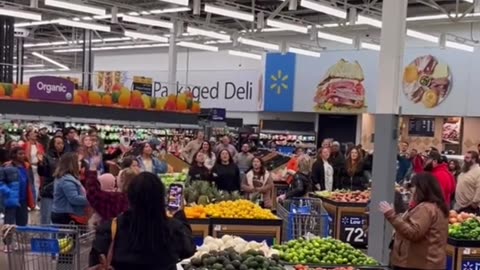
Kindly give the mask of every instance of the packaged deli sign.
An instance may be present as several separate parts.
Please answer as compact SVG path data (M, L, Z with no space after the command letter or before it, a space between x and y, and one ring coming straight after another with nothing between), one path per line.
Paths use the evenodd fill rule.
M34 99L52 101L69 102L72 100L75 88L74 83L67 79L58 77L50 76L37 76L30 78L30 98Z

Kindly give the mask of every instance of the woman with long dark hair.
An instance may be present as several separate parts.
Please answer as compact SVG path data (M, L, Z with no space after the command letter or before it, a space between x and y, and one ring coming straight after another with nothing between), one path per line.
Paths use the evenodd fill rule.
M199 151L204 154L205 158L205 162L204 163L205 167L209 169L210 170L212 169L216 162L216 157L212 149L211 144L210 142L206 141L204 141Z
M240 171L238 167L233 160L233 157L227 149L224 149L219 152L216 163L212 170L213 179L218 189L230 192L236 191L240 191L241 188Z
M339 183L335 186L341 189L354 190L360 190L362 191L366 189L368 184L369 179L367 178L368 171L364 163L361 151L356 148L352 148L349 153L346 160L344 168L342 168L339 174Z
M263 208L271 208L273 205L272 197L273 187L273 180L270 174L266 169L263 160L255 156L252 160L252 167L250 171L246 174L246 177L242 181L242 191L245 192L246 197L250 200L256 199L258 201L263 202Z
M445 246L447 245L448 231L448 219L449 211L444 199L443 193L437 180L431 173L421 173L414 176L411 181L413 191L412 200L409 208L404 215L396 214L392 206L386 202L379 203L379 209L385 216L389 223L394 227L395 231L393 246L391 253L391 263L394 269L445 269L446 261L446 257Z
M166 194L165 187L157 176L147 172L143 172L135 177L128 187L128 199L130 203L130 209L109 223L101 226L96 230L96 235L90 255L90 266L99 265L101 256L109 254L109 248L112 248L112 259L111 266L116 270L140 269L145 270L176 270L176 264L181 260L192 256L195 252L195 245L193 241L191 229L182 210L173 214L173 218L167 217L166 202L159 198L165 198ZM112 227L116 226L117 230L112 233Z
M192 163L189 169L188 175L189 177L189 181L196 181L200 180L207 181L211 181L211 175L210 171L205 165L205 156L202 152L198 151L193 157Z
M137 158L140 168L143 171L153 173L158 175L159 174L165 173L168 171L168 167L166 163L156 158L153 154L153 148L151 144L149 143L144 143L140 145L140 154Z

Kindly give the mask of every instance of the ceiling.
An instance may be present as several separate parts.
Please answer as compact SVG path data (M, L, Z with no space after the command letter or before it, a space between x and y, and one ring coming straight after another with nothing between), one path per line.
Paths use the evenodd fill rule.
M189 11L155 14L149 14L153 10L162 10L181 7L177 5L158 0L91 0L81 2L93 6L105 8L108 14L118 8L117 14L131 14L138 17L179 22L179 31L184 32L187 26L194 26L204 29L213 30L235 36L245 36L259 40L280 42L285 41L292 42L293 37L303 48L310 48L318 50L330 49L326 46L320 46L318 41L312 43L308 35L289 31L272 31L259 29L258 19L254 22L247 22L223 16L208 14L203 11L203 4L214 4L220 6L227 6L235 9L254 14L258 18L260 13L264 13L264 18L274 18L280 20L293 22L303 25L329 25L321 31L351 38L358 37L359 33L380 32L377 28L366 25L348 25L347 21L309 9L304 8L298 3L297 8L289 11L289 0L232 0L228 1L200 0L201 6L201 13L194 16L193 7L195 0L190 0ZM121 46L129 48L158 43L153 41L125 38L124 31L129 30L158 35L169 35L169 29L143 25L127 22L118 17L118 22L112 23L112 18L94 19L91 14L53 7L44 5L44 0L12 0L8 1L0 1L0 6L11 6L25 10L42 13L42 20L55 20L61 18L74 18L87 23L98 23L111 26L111 32L92 31L93 48L109 48ZM31 52L39 52L68 66L73 70L81 70L82 60L82 51L75 52L71 49L81 50L84 33L84 29L54 24L23 26L29 33L25 38L27 60L24 64L36 64L44 61L28 56ZM455 14L470 13L474 11L474 5L463 0L409 0L408 17L450 13ZM351 12L354 8L358 14L362 14L374 18L380 19L382 6L382 0L315 0ZM463 18L425 21L408 23L413 28L419 26L423 27L434 24L451 22L470 23L479 18ZM184 35L178 34L177 41L190 41L198 43L215 43L216 39L202 36ZM243 50L261 52L261 48L239 45L235 43L215 44L223 48L230 48L235 47ZM27 22L17 18L15 24ZM55 42L53 45L47 42Z

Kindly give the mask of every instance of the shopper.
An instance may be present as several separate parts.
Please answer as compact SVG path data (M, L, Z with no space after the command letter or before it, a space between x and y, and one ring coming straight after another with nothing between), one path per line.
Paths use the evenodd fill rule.
M442 162L443 159L439 152L432 151L430 152L425 165L425 172L431 172L435 177L438 181L441 189L443 193L446 205L450 208L450 204L451 200L454 195L455 191L455 185L456 185L454 176L449 172L447 164Z
M346 160L345 165L341 170L339 174L339 183L334 185L340 189L354 190L354 191L358 190L362 191L366 189L369 181L367 177L368 173L368 169L365 165L361 153L357 148L352 148Z
M121 170L130 169L137 171L140 171L140 166L138 161L135 157L131 156L127 156L126 158L125 156L120 164L120 168ZM120 172L119 175L121 172L120 170Z
M205 136L203 131L198 131L195 139L187 143L185 147L182 149L181 156L187 163L192 163L194 154L198 152L201 149L203 141Z
M294 175L293 180L288 189L287 193L281 195L276 199L281 202L287 199L297 198L300 197L304 197L308 195L308 192L312 191L312 182L310 177L311 165L311 158L307 155L304 154L298 157L298 172Z
M38 173L38 167L39 159L42 159L45 154L45 150L43 146L39 143L38 138L38 131L32 128L28 129L25 134L26 140L23 146L24 151L25 149L26 158L31 167L34 179L34 194L36 203L40 199L39 192L41 181L40 177ZM39 206L34 206L35 210L39 210Z
M412 168L412 164L408 150L409 145L408 142L404 141L402 143L401 141L400 146L399 145L400 150L397 156L397 161L398 167L397 165L396 183L400 183L409 177L409 172L410 172Z
M464 158L464 164L462 169L462 173L458 176L455 197L456 202L455 209L460 212L479 213L480 199L480 177L479 154L475 151L468 151Z
M211 143L207 141L204 141L200 150L204 155L205 159L204 165L210 170L212 169L216 162L216 158L215 154L212 150Z
M50 140L50 136L48 134L48 127L44 125L41 125L38 131L38 142L42 145L43 149L48 149Z
M78 148L80 145L78 138L78 134L77 130L73 127L69 127L65 129L65 135L64 133L65 139L65 152L77 152Z
M391 205L386 202L381 202L379 206L380 210L388 221L394 227L395 231L393 246L391 253L391 263L394 269L445 269L446 265L446 253L445 248L447 244L448 232L448 209L438 182L432 174L428 173L421 173L416 175L412 178L413 194L411 208L404 214L396 214Z
M103 159L107 165L108 171L110 173L117 175L120 168L119 164L120 165L126 156L131 154L132 148L130 145L131 142L129 137L127 136L124 136L120 137L120 144L116 147L115 148L105 152L103 155Z
M82 154L83 160L87 165L87 170L94 159L99 159L103 160L102 154L99 150L98 147L95 142L95 137L92 137L88 135L87 135L82 138ZM103 162L100 163L96 165L98 166L97 170L100 174L104 172L104 167Z
M98 130L97 128L92 126L87 133L88 135L91 139L93 144L99 153L103 154L105 149L104 142L102 138L98 135Z
M331 151L329 159L329 163L332 165L334 172L334 179L339 179L340 175L340 171L343 169L345 162L345 158L343 154L341 153L340 148L340 144L338 141L334 141L331 145Z
M458 177L461 172L461 169L459 161L455 159L451 159L448 163L448 167L450 172L452 173L455 178L456 182L458 178Z
M254 157L252 161L252 169L247 173L245 178L242 181L241 189L246 195L247 199L258 202L265 208L272 208L273 204L272 195L273 197L273 180L270 174L264 165L263 161L259 157Z
M416 149L412 149L410 152L411 161L412 163L412 167L413 173L417 174L423 172L424 170L425 164L425 160L422 154L419 154L417 150Z
M287 183L290 184L293 182L293 178L296 173L297 173L298 169L298 158L303 155L304 155L304 149L301 147L297 147L294 152L290 159L287 163L286 165L287 173Z
M238 167L234 162L232 156L228 150L225 149L219 152L216 163L212 170L213 181L214 181L218 189L230 192L236 191L240 191L241 185L240 175L240 171Z
M0 170L2 170L0 180L0 192L2 195L5 211L4 224L14 224L20 226L26 226L28 223L28 207L33 208L35 207L35 203L33 189L33 174L29 165L26 161L25 151L20 147L14 147L10 153L10 160Z
M191 229L182 210L172 213L173 218L167 217L165 200L158 199L166 197L165 187L157 176L146 172L144 172L134 178L128 190L128 199L130 203L130 209L113 221L103 225L97 229L90 256L90 266L98 266L101 262L100 257L109 253L113 255L111 265L116 270L128 270L132 269L153 270L175 270L178 262L183 259L191 257L195 252L196 248L193 239ZM117 229L112 233L112 227Z
M210 171L205 165L205 155L200 151L194 155L194 161L190 167L188 174L190 182L202 180L203 181L211 181L212 177Z
M153 173L157 175L162 174L167 172L168 168L166 163L156 158L153 154L153 149L150 143L144 143L140 146L141 152L141 153L137 158L141 171L144 171Z
M174 136L171 142L169 142L168 147L168 149L167 149L169 153L175 156L180 157L182 151L182 147L178 136Z
M243 144L241 150L241 152L237 153L237 154L234 159L242 174L245 174L252 166L252 161L254 157L250 152L250 146L247 144Z
M46 156L40 159L38 168L39 174L44 180L40 188L40 198L41 196L40 205L40 218L41 224L51 224L51 216L53 200L54 188L54 179L55 181L54 173L56 170L58 162L61 157L64 153L64 139L60 136L55 136L50 142L47 152Z
M88 203L86 196L86 192L79 180L79 158L77 154L73 152L66 153L60 158L54 175L55 179L54 184L54 194L51 219L54 224L79 224L86 225L88 222L88 218L86 210Z
M129 185L133 180L140 172L139 170L131 169L132 168L123 169L117 178L118 189L123 192L126 193L127 193Z
M334 172L333 166L329 163L330 153L330 148L324 147L319 150L318 155L316 160L312 166L312 181L316 190L324 191L323 190L331 191L335 190L334 181L333 182Z
M228 135L224 135L221 140L221 143L216 146L215 151L217 154L218 155L221 151L225 150L229 151L230 155L233 157L235 157L237 153L238 153L236 148L231 144L231 140L229 136Z

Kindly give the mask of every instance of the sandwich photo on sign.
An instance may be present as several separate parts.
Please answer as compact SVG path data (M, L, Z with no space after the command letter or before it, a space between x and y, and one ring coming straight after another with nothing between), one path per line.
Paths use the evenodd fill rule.
M364 112L366 109L365 99L364 74L363 69L357 61L350 62L342 59L331 67L329 69L322 80L317 87L316 94L314 98L314 110L318 112L338 112L353 113Z

